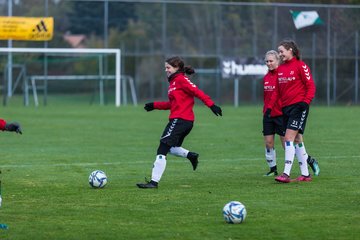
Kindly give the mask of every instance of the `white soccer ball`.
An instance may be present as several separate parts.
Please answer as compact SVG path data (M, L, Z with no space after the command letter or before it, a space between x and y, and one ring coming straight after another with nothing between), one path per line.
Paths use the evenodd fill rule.
M231 201L224 206L223 210L223 214L224 218L227 223L236 224L241 223L245 220L247 213L245 206L240 202L236 201Z
M100 170L96 170L92 172L89 177L89 183L91 187L96 188L103 188L107 183L107 178L106 174L102 171Z

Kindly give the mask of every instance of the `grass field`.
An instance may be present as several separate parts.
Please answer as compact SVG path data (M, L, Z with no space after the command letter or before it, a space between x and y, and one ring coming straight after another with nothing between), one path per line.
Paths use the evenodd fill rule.
M142 107L127 107L101 106L51 101L47 107L24 107L19 103L0 108L0 118L22 122L24 135L1 132L0 160L3 204L0 210L0 223L8 224L9 230L0 230L0 239L158 239L227 239L358 239L360 235L360 155L359 151L360 107L312 107L305 135L305 142L308 152L319 160L322 174L309 183L277 184L273 178L262 177L267 170L261 131L261 106L235 108L228 106L223 107L224 116L220 118L214 116L210 110L198 104L195 110L197 117L194 129L184 143L184 147L200 153L200 163L197 171L193 171L188 160L169 156L166 170L158 189L139 189L134 185L150 175L160 135L167 121L167 111L145 112ZM248 213L244 224L234 225L223 223L222 207L231 200L237 200L245 204ZM88 183L88 176L94 169L101 169L107 173L109 180L108 185L102 190L91 189ZM277 141L278 165L283 170L283 152ZM292 178L299 174L298 164L294 163Z

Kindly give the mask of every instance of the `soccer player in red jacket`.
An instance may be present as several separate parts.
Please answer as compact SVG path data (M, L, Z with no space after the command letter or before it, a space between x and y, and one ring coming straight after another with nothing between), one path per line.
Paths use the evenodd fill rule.
M5 120L0 118L0 129L1 131L5 131L14 132L22 134L21 128L19 123L15 122L11 123L7 123ZM2 199L1 196L1 186L0 187L0 208L1 206ZM0 185L1 185L1 181L0 180ZM0 172L1 174L1 170Z
M269 50L265 55L265 62L268 68L268 73L264 76L263 81L264 94L263 119L263 131L265 146L265 158L270 170L265 176L278 176L276 156L276 151L274 147L275 143L275 134L279 135L283 149L285 140L284 139L286 128L284 125L282 109L281 102L279 98L272 108L270 116L264 114L269 107L269 106L273 92L276 91L276 87L278 79L278 74L277 69L280 63L280 57L278 53L274 50ZM307 161L310 166L317 176L319 172L319 168L315 159L308 155ZM295 138L295 146L297 143Z
M8 123L3 119L0 119L0 130L5 131L15 132L19 134L22 134L22 132L20 124L16 122Z
M167 74L169 84L168 91L168 101L164 102L156 102L146 103L144 109L147 111L151 111L155 109L164 110L170 110L169 121L162 134L157 152L156 160L155 160L152 171L151 181L146 183L139 183L136 185L140 188L157 188L160 180L166 168L166 158L167 152L176 156L188 158L192 164L193 170L196 170L198 163L199 154L190 151L182 147L181 146L185 137L189 134L193 127L193 123L195 118L193 110L194 102L194 97L198 98L207 106L211 109L216 116L222 116L222 111L220 107L214 104L211 98L198 88L187 76L195 73L194 69L189 66L185 66L183 61L180 57L176 56L166 60L165 65L165 71Z
M269 107L270 100L272 95L275 90L277 79L277 69L280 62L280 58L278 54L275 50L269 50L265 55L265 62L268 68L268 72L263 79L263 98L264 102L263 109L263 133L265 145L265 158L270 170L265 176L277 176L278 174L277 169L275 145L275 134L279 135L282 144L284 147L284 140L285 130L283 126L283 120L280 102L279 100L275 103L273 107L270 115L264 114Z
M311 181L312 179L308 170L307 161L308 158L303 141L303 135L309 111L309 106L315 95L316 88L309 68L304 62L300 60L300 52L295 42L291 40L284 40L279 45L278 49L279 55L283 63L277 68L278 79L276 87L277 91L274 92L265 114L270 116L275 102L280 99L282 107L284 125L286 125L285 140L285 165L283 174L275 178L277 182L287 183L291 182L290 175L295 153L299 162L301 174L296 180L299 181Z

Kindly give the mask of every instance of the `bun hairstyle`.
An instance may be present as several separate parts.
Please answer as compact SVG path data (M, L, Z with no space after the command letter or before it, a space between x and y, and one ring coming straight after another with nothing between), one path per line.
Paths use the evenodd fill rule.
M184 67L184 71L187 75L191 75L195 73L195 70L189 65Z
M195 71L190 65L186 66L185 66L184 62L180 57L176 56L167 58L165 62L172 66L172 67L177 68L179 72L183 72L188 75L191 75L195 73Z
M282 41L279 44L279 46L283 46L285 49L290 50L290 48L292 52L294 57L296 57L296 59L300 60L301 58L300 51L297 45L294 40L288 39L286 39Z

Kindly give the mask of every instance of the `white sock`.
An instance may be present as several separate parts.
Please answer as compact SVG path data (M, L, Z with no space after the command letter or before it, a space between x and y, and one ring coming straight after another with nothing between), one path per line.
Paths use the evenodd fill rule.
M305 147L303 143L300 143L295 145L295 153L299 163L301 174L301 175L306 176L310 175L309 174L308 166L307 163L308 155L306 151Z
M186 149L181 147L171 147L170 150L170 154L180 157L182 157L186 158L188 153L189 153L189 150Z
M276 152L274 148L269 148L271 149L265 148L265 157L267 162L269 166L269 168L276 166Z
M290 174L291 170L295 155L295 149L294 145L292 141L286 141L285 144L285 164L284 173L290 176Z
M152 175L151 180L157 182L159 182L165 170L166 166L166 156L164 155L157 155L153 167L152 171Z

